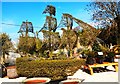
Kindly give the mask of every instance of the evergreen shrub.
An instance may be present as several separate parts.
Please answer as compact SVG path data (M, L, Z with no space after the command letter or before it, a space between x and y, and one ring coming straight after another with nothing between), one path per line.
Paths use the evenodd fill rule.
M80 60L74 59L58 60L31 60L31 62L27 56L27 58L25 57L20 57L22 58L18 58L16 61L17 72L19 76L28 77L48 77L52 79L53 80L57 80L66 78L69 75L73 75L77 70L81 68L81 65L85 65L85 60L83 59L78 59Z

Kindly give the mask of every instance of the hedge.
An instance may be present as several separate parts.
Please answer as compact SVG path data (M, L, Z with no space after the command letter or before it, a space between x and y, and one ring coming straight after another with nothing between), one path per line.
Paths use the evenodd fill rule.
M19 76L32 77L48 77L52 79L53 80L63 79L67 77L69 75L73 75L77 70L81 68L82 67L80 66L85 64L85 60L81 59L79 60L75 59L59 60L31 60L30 62L29 58L21 57L23 58L18 58L16 61L16 66L17 72Z

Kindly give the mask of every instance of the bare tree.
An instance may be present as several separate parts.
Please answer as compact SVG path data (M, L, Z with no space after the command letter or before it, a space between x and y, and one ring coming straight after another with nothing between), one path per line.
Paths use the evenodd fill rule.
M115 35L117 39L117 44L120 44L120 39L119 41L120 37L120 0L118 3L117 1L115 2L111 0L108 1L110 2L96 2L98 1L90 3L88 6L89 11L92 13L92 18L95 22L99 23L98 26L98 27L102 28L106 28L108 26L111 28L114 28L114 31L116 31ZM108 29L110 30L112 29Z

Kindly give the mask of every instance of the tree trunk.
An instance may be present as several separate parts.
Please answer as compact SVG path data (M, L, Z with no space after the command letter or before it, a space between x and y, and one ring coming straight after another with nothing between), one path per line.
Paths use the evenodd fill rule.
M2 55L3 59L3 62L1 63L5 63L5 52L3 52L3 57Z

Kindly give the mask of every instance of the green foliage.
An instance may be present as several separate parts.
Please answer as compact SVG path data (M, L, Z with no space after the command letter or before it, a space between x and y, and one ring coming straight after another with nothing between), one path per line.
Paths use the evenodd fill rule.
M19 38L18 49L19 51L24 53L24 54L28 53L31 54L38 53L42 47L42 41L38 38L26 36L27 37L20 36Z
M0 43L2 48L1 49L3 50L0 50L7 53L12 46L13 46L11 40L7 34L6 33L2 33L1 35L0 33Z
M88 51L86 54L87 56L94 57L96 56L96 52L92 51Z
M68 30L62 29L63 30L63 34L61 38L61 47L63 45L67 45L65 46L68 50L72 50L74 47L74 45L77 39L77 37L76 33L72 30Z
M100 52L101 51L100 47L98 43L94 43L92 47L93 51Z
M119 33L117 33L118 29L117 31L116 27L109 27L101 29L101 32L98 37L103 40L104 40L104 42L108 44L112 43L113 45L117 44L117 35L115 35Z
M8 53L13 46L10 38L6 33L2 33L1 35L0 33L0 44L1 48L0 46L0 51L2 51L3 57L4 59L5 54L9 54Z
M69 52L68 56L72 57L72 53L73 55L72 50L73 48L74 50L74 46L75 48L77 41L77 37L78 39L76 32L72 30L67 30L63 28L62 27L63 33L63 34L61 38L61 43L59 47L62 48L66 48L70 53Z
M36 49L35 38L29 37L23 37L21 36L19 37L18 50L24 53L28 53L33 54L33 52L36 50L35 47Z
M58 59L68 59L66 55L63 51L60 50L58 54L57 55Z
M101 51L105 52L109 51L109 48L108 47L104 45L104 46L101 44L99 44Z
M82 31L80 35L79 33L80 41L79 39L80 44L84 46L88 46L91 40L92 37L93 39L93 37L89 35L91 35L89 31L88 33L87 29L86 31Z
M113 52L108 52L108 56L111 57L115 57L115 53Z
M85 64L85 60L74 60L76 59L72 60L38 60L28 61L29 58L18 58L16 62L17 70L17 72L19 76L34 77L48 77L52 79L53 80L61 79L65 78L69 75L74 75L72 74L76 72L76 70L80 69L81 65L84 65Z
M58 32L54 32L43 30L42 31L44 39L44 43L42 44L46 45L44 47L46 48L45 51L46 49L51 51L57 49L60 43L60 39L59 34Z
M42 47L42 41L40 39L36 38L35 40L36 44L36 51L39 51Z

